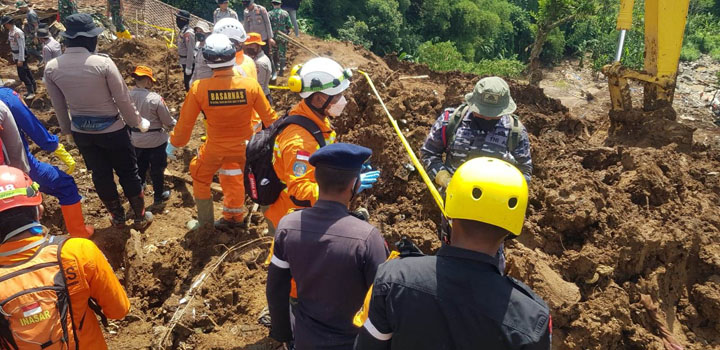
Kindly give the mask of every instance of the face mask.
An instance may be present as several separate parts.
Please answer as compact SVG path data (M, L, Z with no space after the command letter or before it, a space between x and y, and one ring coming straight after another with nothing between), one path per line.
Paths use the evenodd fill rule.
M184 18L178 17L176 19L176 23L178 27L178 28L183 29L187 24L188 26L189 20Z
M340 100L331 106L327 111L328 115L335 117L340 116L344 110L347 105L347 101L345 97L341 96Z
M206 34L202 33L197 33L196 36L196 40L201 42L205 40L206 38Z
M256 50L252 49L245 48L244 51L245 54L252 57L256 56L257 52Z

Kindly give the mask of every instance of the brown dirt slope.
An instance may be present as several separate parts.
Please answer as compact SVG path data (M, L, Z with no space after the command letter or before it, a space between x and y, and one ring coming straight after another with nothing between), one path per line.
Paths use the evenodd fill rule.
M640 303L640 294L650 295L660 306L660 314L671 332L687 349L720 349L720 215L720 173L720 153L713 151L661 142L653 147L638 147L627 138L607 139L610 122L607 114L587 115L579 119L539 89L511 81L512 92L519 106L518 112L530 133L535 167L528 218L521 238L508 244L509 273L530 285L551 305L554 325L553 349L663 349L659 330ZM198 123L195 140L187 147L182 161L171 162L170 169L181 176L167 178L174 192L165 210L156 216L156 222L143 234L111 228L81 161L75 178L85 197L85 211L98 229L95 239L118 272L132 299L133 311L108 337L112 349L145 349L159 342L178 307L186 307L181 301L206 266L215 262L229 246L258 237L265 224L254 224L247 232L198 236L187 232L183 223L194 214L191 185L187 184L187 164L198 145L202 126ZM373 148L373 164L383 172L377 187L360 197L358 204L370 209L372 220L391 242L407 234L428 253L440 246L434 234L439 212L417 174L405 166L410 162L365 80L357 75L348 95L350 102L345 114L333 121L342 142L354 142ZM173 349L275 349L278 345L267 338L267 331L255 322L265 303L264 294L266 244L231 253L194 293L167 344ZM303 35L302 41L315 51L369 72L408 140L417 152L431 124L444 107L458 104L479 78L468 74L431 72L424 66L381 58L346 43L320 41ZM144 40L116 43L104 51L114 56L123 73L139 62L154 67L163 81L160 88L170 106L179 110L182 100L180 72L160 41ZM32 106L53 132L59 132L46 96L41 94ZM278 111L284 113L299 99L286 91L274 91ZM49 198L47 225L57 232L62 224L56 200ZM311 56L293 48L288 55L298 64ZM431 78L418 80L397 78L425 73ZM77 150L70 146L70 152L80 160ZM58 162L38 152L41 159Z

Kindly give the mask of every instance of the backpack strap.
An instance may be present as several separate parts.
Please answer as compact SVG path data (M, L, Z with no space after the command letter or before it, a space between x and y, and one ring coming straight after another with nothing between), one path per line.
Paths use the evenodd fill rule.
M60 269L60 274L63 280L67 294L68 312L70 316L71 322L73 329L73 335L75 342L76 346L76 350L80 349L79 348L79 342L78 333L76 327L76 323L74 317L72 303L68 287L67 277L65 274L65 269L63 264L61 255L63 247L65 243L71 237L65 236L54 236L49 239L49 244L57 244L57 258ZM67 335L67 329L63 329L65 335ZM62 324L65 325L64 321Z
M510 117L512 117L512 124L510 132L508 136L507 148L509 152L513 152L517 147L519 145L521 133L522 133L523 125L518 116L514 114Z
M451 115L447 119L447 124L444 128L443 133L443 140L444 146L446 149L448 145L452 144L455 138L457 130L463 117L465 116L469 107L467 104L463 103L455 109ZM449 133L450 137L446 137Z
M324 147L326 144L322 131L315 122L306 117L298 115L291 115L287 116L283 122L283 127L292 124L298 125L306 130L313 136L320 147Z

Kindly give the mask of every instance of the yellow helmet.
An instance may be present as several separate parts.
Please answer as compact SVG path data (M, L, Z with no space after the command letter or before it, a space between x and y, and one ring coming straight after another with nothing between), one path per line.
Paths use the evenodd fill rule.
M499 159L484 157L480 157L468 161L459 167L453 176L447 188L445 207L446 212L449 218L470 220L482 222L503 228L516 236L520 235L524 222L528 201L528 189L526 180L520 171L511 164Z

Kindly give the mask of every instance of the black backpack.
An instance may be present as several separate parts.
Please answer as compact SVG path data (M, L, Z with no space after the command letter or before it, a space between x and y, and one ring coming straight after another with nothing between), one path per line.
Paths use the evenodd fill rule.
M266 206L275 202L278 198L281 192L285 189L286 185L282 183L275 172L272 161L275 141L277 135L286 127L292 124L299 125L309 132L315 139L320 147L324 147L326 143L319 127L311 120L305 117L297 115L286 116L281 119L274 122L271 126L260 131L254 135L248 144L246 150L246 160L244 182L245 187L252 201L260 205Z

